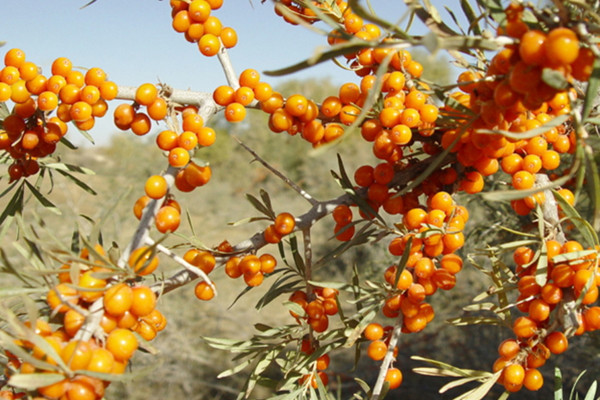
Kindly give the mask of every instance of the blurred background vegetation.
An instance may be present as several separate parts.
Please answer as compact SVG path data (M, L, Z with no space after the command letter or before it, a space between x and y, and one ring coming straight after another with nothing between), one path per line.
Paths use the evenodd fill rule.
M227 224L257 214L245 199L246 192L255 195L263 188L270 194L276 212L304 213L308 204L252 158L231 136L236 136L272 165L320 200L336 197L342 193L329 172L337 169L336 153L340 153L350 174L360 165L374 161L370 146L360 139L359 132L350 133L326 151L314 150L302 138L268 132L265 114L257 112L250 114L242 124L231 125L221 120L211 122L218 132L216 144L197 153L198 160L211 163L213 174L210 184L189 194L177 193L176 198L189 214L197 240L208 246L214 246L226 239L233 244L266 227L264 222L233 227ZM209 348L203 340L202 336L246 339L254 333L254 323L285 324L294 322L280 302L274 302L257 313L249 309L272 283L273 277L245 295L244 301L233 304L244 283L230 280L221 270L213 273L220 295L208 303L195 300L192 286L182 288L161 298L158 307L168 319L168 327L152 342L159 355L136 354L133 364L133 372L152 366L151 372L124 383L115 382L109 388L106 398L144 399L148 398L235 399L243 383L243 376L217 380L216 375L233 366L230 354ZM143 192L143 183L148 176L158 173L156 167L168 164L154 144L154 137L140 138L119 131L107 147L90 147L59 153L63 161L91 168L96 174L83 179L99 193L93 196L58 178L49 194L50 201L61 206L62 215L49 214L33 201L29 203L26 213L54 230L55 235L69 243L75 226L85 233L91 230L90 220L98 221L109 205L115 205L114 211L102 221L102 238L105 248L125 246L137 224L132 212L133 203ZM432 358L463 368L489 370L497 356L496 348L500 342L513 334L508 327L454 327L444 323L446 319L463 315L461 309L492 282L468 264L458 276L458 284L453 290L431 297L437 318L422 333L402 336L397 365L404 372L404 384L390 398L421 399L450 399L465 391L462 387L440 396L438 389L448 381L441 378L421 377L410 370L422 365L409 360L412 354ZM561 366L567 389L581 370L588 369L579 386L584 391L600 374L600 333L594 332L572 340L569 351L559 356L553 356L542 370L546 379L546 386L537 393L525 391L510 397L517 399L550 399L554 366ZM487 245L517 239L505 233L499 238L489 221L516 227L517 220L506 208L507 204L487 203L480 198L468 199L458 196L459 204L468 203L471 219L467 226L467 239L463 256ZM363 278L379 280L384 270L394 261L386 250L388 240L350 251L315 273L317 281L345 281L350 278L353 266L357 266ZM378 372L378 364L364 357L355 368L353 351L344 352L332 352L330 387L335 393L340 387L342 399L348 399L358 388L352 378L353 374L372 384ZM317 102L338 91L325 77L315 81L290 81L278 88L285 95L300 92ZM316 256L325 254L339 244L332 239L333 221L328 218L317 224L313 232ZM441 66L429 78L448 83L453 80L446 58L434 58L429 64ZM180 243L193 234L184 217L180 231L167 244ZM164 258L158 273L167 275L178 268ZM265 398L268 392L257 389L252 398ZM497 398L502 392L498 386L487 398ZM276 255L276 248L263 249ZM419 58L430 60L424 52ZM9 252L16 261L19 257Z

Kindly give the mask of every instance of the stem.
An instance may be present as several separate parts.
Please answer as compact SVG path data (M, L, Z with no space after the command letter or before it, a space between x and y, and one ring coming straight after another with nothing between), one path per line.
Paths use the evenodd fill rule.
M212 288L216 296L216 288L206 273L197 267L192 265L161 244L156 244L151 238L146 238L146 243L151 246L155 245L157 250L163 253L171 258L176 262L184 267L188 271L200 277Z
M240 87L239 83L239 79L238 79L230 59L226 48L222 45L217 55L218 59L221 64L224 73L228 83L232 88L236 90Z
M313 206L319 203L309 194L293 181L272 166L265 160L261 157L253 150L244 143L237 137L233 136L234 139L247 151L253 156L255 160L259 162L266 168L279 178L305 199Z

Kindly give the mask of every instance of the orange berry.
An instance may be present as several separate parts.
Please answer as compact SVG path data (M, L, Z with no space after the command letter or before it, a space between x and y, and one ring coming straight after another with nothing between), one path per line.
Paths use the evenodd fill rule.
M168 190L168 185L166 180L163 176L159 175L153 175L147 179L144 190L147 196L152 199L159 199L163 197L167 194Z
M403 380L403 376L400 370L396 368L390 368L386 373L385 378L385 382L389 382L389 387L390 389L394 389L398 388L401 384Z
M544 344L547 346L551 353L556 354L560 354L567 350L568 346L568 340L566 336L562 332L558 331L552 331L544 340Z
M151 105L156 99L158 94L158 90L154 84L149 83L145 83L141 85L136 89L135 97L135 101L139 104L146 106Z
M174 232L179 226L181 217L180 218L180 213L175 207L171 206L164 206L159 209L156 216L155 224L159 232L164 233Z
M194 292L197 298L201 300L206 301L211 300L214 296L215 295L214 291L207 282L203 281L202 281L195 285L195 287Z
M375 361L379 361L384 358L388 347L383 340L373 340L369 345L367 349L367 353L368 357Z
M384 330L382 326L380 324L376 323L369 323L366 327L363 333L364 336L367 340L374 341L382 339L384 335Z
M136 336L128 329L117 328L110 333L106 339L106 349L111 352L117 361L126 361L130 359L138 347L138 342Z

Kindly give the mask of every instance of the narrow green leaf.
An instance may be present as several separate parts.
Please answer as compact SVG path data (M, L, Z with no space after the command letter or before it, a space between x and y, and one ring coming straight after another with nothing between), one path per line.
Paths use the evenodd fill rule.
M589 246L595 246L600 244L597 234L589 223L589 222L582 218L574 207L569 204L560 194L559 192L553 190L554 197L559 204L563 212L570 222L572 222L584 238Z
M554 400L563 400L562 376L562 374L559 368L555 366L554 383Z
M596 399L597 385L597 381L593 381L588 390L585 396L584 400L594 400Z
M21 213L23 208L24 196L24 192L25 184L23 183L17 187L13 196L6 206L4 210L0 216L0 225L2 225L7 217L14 217L17 213Z
M448 323L455 326L480 325L504 325L504 321L498 318L492 317L476 316L474 317L460 317L454 318L447 320Z
M87 184L81 180L77 178L71 174L65 171L61 170L56 171L65 177L70 180L82 189L87 192L93 195L97 195L97 192Z
M586 175L587 181L590 188L589 191L593 207L592 219L591 224L594 231L596 232L600 231L600 176L594 155L593 150L590 146L586 146L585 152L586 168L589 171Z
M271 210L263 205L257 198L250 194L246 194L246 198L256 210L265 215L270 219L275 219L275 214L273 210Z
M58 215L62 214L58 208L51 202L41 193L40 193L38 189L26 180L24 181L31 192L41 205L43 206L54 213Z
M569 87L569 83L563 74L563 73L550 68L543 68L541 77L543 82L549 86L557 90L564 90Z
M481 35L482 33L478 22L480 18L478 16L473 9L471 5L468 0L461 0L460 2L462 10L466 17L469 23L469 31L471 31L477 35Z
M10 377L8 384L13 387L22 389L27 390L35 390L35 389L53 384L65 379L64 375L56 373L32 373L30 374L16 374Z
M582 119L586 120L589 115L594 107L597 96L600 86L600 58L595 58L593 66L593 70L588 82L586 92L584 99L584 103L582 109Z

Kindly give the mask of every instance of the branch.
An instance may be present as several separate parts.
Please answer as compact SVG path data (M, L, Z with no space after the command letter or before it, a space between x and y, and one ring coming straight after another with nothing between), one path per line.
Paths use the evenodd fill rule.
M259 162L266 168L279 178L309 202L313 206L318 204L318 201L309 194L293 181L284 175L272 166L265 160L261 157L253 150L244 143L237 137L233 136L234 139L247 151L253 156L255 160Z

